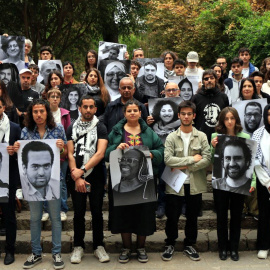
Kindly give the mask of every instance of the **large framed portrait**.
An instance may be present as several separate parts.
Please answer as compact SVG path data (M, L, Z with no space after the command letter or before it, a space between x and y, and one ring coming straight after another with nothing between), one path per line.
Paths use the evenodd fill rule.
M37 81L45 85L48 83L48 78L50 73L57 70L58 71L63 75L63 69L61 60L40 60L38 61L39 71L39 75L37 79Z

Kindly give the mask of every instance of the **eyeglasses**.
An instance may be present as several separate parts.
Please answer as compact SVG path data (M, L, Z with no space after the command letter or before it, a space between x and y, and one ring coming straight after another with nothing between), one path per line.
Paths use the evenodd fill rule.
M171 89L166 89L165 92L175 92L179 90L180 89L173 88Z
M123 158L118 158L118 162L121 164L128 163L132 165L134 162L135 161L137 161L138 163L139 160L135 158L127 158L121 157Z
M189 113L181 112L180 113L181 116L186 116L186 115L190 117L191 116L194 114L190 112Z
M117 73L113 72L108 72L106 75L109 77L114 77L115 76L119 78L120 77L126 76L125 75L125 73L123 72L115 72Z
M262 117L262 115L258 113L248 113L244 115L246 116L244 117L251 119L249 118L255 117L253 118L258 118Z
M50 98L55 99L60 99L60 96L57 96L53 95L51 96L50 97Z
M119 88L122 90L126 90L124 89L132 90L134 88L130 86L123 86Z
M216 78L213 76L209 77L207 77L203 78L204 81L208 81L210 78L210 80L214 80Z

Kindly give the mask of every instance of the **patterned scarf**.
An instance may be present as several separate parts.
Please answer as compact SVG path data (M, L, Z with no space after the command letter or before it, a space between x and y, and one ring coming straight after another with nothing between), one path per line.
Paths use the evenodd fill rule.
M100 92L100 87L96 85L92 86L91 87L88 83L86 86L87 86L87 94L96 94Z
M8 116L4 113L3 112L3 116L1 120L0 121L0 142L4 142L7 143L9 142L10 134L10 122Z

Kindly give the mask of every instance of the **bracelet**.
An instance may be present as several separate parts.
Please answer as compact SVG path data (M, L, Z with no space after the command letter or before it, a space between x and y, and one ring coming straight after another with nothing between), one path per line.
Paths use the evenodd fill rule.
M65 151L64 146L60 152L60 154L64 153L64 149Z

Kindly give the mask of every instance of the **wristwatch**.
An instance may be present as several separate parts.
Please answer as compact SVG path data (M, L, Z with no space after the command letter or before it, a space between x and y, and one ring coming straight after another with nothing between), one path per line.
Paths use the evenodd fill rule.
M80 168L85 172L83 173L87 173L87 171L84 165Z

